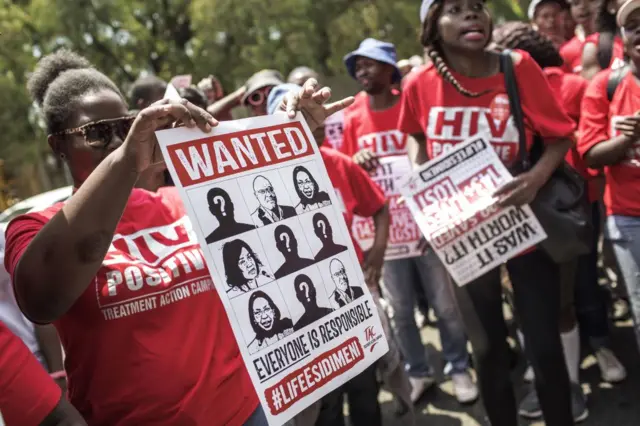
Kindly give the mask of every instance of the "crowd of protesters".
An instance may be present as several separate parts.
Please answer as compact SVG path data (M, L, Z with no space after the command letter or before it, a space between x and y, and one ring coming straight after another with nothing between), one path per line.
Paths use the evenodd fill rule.
M640 0L533 0L528 10L529 22L495 24L484 0L424 0L416 17L423 53L398 61L394 44L369 38L344 57L345 70L363 89L354 96L334 102L319 73L303 65L292 70L286 80L278 69L261 70L228 95L216 77L209 74L197 84L177 89L182 101L163 99L168 84L154 75L137 80L127 98L111 79L78 54L63 49L41 59L27 84L46 126L48 147L69 167L75 192L67 201L15 218L6 229L1 251L6 269L0 283L0 425L179 426L261 426L267 423L216 290L110 322L102 315L95 288L109 290L113 259L133 265L141 261L111 240L189 219L156 148L155 131L179 124L209 132L222 120L232 120L234 108L244 107L254 116L302 112L318 146L349 228L356 216L373 218L374 242L366 253L354 242L367 285L377 301L391 351L373 366L297 415L290 425L345 425L344 404L348 402L351 425L382 425L378 395L382 385L394 395L397 414L413 422L414 407L436 383L436 368L428 356L419 329L431 309L436 317L447 379L452 381L455 398L463 405L481 399L492 426L516 426L518 417L543 418L548 426L568 426L588 418L588 403L579 382L581 340L596 357L603 381L615 384L626 379L626 370L611 348L610 307L615 298L627 300L635 323L636 345L640 340L640 219L640 190L635 181L640 171ZM527 150L541 143L538 162L494 193L502 207L530 204L563 161L583 176L594 229L590 252L560 265L540 249L526 251L463 287L455 284L433 250L421 241L422 255L400 260L384 260L393 212L384 192L371 178L381 159L402 155L416 168L476 134L486 132L500 159L509 169L518 161L519 131L510 109L503 65L510 60L519 91ZM529 367L524 378L533 384L524 400L516 401L511 375L515 357L502 310L508 302L515 314L519 344ZM598 283L603 268L612 270L626 289L624 295ZM169 287L197 277L192 273L166 275ZM174 254L200 248L191 234L189 243L176 249ZM396 143L374 143L392 134ZM206 268L196 273L208 277Z

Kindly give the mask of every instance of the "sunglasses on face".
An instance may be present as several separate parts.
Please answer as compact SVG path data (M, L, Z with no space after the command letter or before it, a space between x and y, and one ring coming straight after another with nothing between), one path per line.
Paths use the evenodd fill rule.
M101 120L88 123L82 126L65 130L51 134L50 136L69 135L81 133L84 138L86 144L95 148L106 148L113 140L115 136L124 141L130 130L135 119L134 115L118 118Z
M261 89L257 90L250 95L247 100L249 104L255 106L259 106L263 104L266 100L273 87L268 87Z

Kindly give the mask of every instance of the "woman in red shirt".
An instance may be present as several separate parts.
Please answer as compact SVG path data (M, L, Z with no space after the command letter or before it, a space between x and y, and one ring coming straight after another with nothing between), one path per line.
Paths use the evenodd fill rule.
M585 419L588 413L579 380L580 342L576 319L580 321L580 330L582 334L589 337L589 342L598 362L603 379L608 382L621 382L626 376L626 371L611 349L609 333L607 309L598 280L598 243L600 232L597 228L593 233L592 249L590 253L579 257L573 265L566 265L567 272L564 276L575 275L573 282L568 279L562 285L568 287L575 283L575 293L567 289L563 293L561 324L561 333L567 365L572 383L574 419ZM499 47L525 50L533 57L546 75L550 85L568 114L577 124L580 119L580 106L588 82L580 76L564 72L561 68L563 61L558 51L551 42L528 25L520 22L510 22L494 32L494 41ZM587 181L593 224L599 228L600 218L599 198L601 192L597 172L586 168L576 149L572 148L565 159L576 168ZM530 414L540 413L537 397L533 392L521 405L520 412Z
M217 123L209 114L186 101L161 100L141 111L135 119L129 117L125 100L115 84L85 59L66 49L43 58L29 80L29 91L42 110L49 135L49 146L69 167L77 190L68 202L14 219L6 231L5 266L12 276L17 301L28 319L40 323L54 322L65 350L70 400L92 426L134 426L156 424L167 426L266 426L266 419L250 380L223 307L204 262L203 254L175 187L167 187L154 193L133 187L141 173L163 165L154 132L178 122L207 131ZM329 95L327 89L312 96L315 86L311 84L297 104L314 122L323 121L328 112L347 106L349 101L326 107L321 106Z
M564 62L563 68L567 71L573 73L580 73L582 69L582 52L586 37L594 33L595 20L594 18L598 10L600 0L570 0L569 3L571 17L577 25L574 36L561 46L559 52Z
M486 49L491 39L492 19L482 0L425 0L421 11L423 26L421 41L428 51L432 64L408 75L398 129L415 137L408 151L415 164L421 164L475 135L486 132L497 154L508 167L515 164L518 148L518 132L510 115L499 55ZM546 423L550 426L564 426L572 424L570 385L559 334L559 267L542 250L533 250L511 259L507 264L514 290L515 302L536 376L536 385ZM481 394L492 426L512 426L517 423L517 409L510 376L508 347L506 343L506 329L501 309L502 297L500 274L497 268L472 282L456 289L459 305L473 348ZM534 134L540 135L545 143L544 154L531 170L515 177L512 183L497 192L500 204L506 206L527 204L535 198L537 192L563 160L572 143L571 139L575 125L556 100L542 71L527 53L518 51L511 54L519 85L528 145L532 145Z
M623 28L625 51L630 60L630 64L609 101L608 84L613 71L608 69L597 74L588 87L583 100L578 149L583 156L587 165L594 168L604 168L606 182L604 196L607 217L605 235L611 242L626 285L635 319L636 338L640 344L640 255L640 183L640 89L637 82L640 63L640 2L633 0L623 4L618 13L618 25Z

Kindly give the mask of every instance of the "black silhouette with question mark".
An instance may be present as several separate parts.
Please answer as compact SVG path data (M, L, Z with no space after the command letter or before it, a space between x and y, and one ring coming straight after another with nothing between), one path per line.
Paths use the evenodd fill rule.
M275 273L275 278L279 279L314 264L314 260L300 257L298 250L298 241L292 230L287 225L279 225L275 228L274 235L277 248L283 256L285 260Z
M237 222L235 218L235 210L234 205L228 193L221 188L216 187L209 190L207 194L207 199L210 213L218 220L219 224L217 228L206 237L206 243L209 244L255 229L255 225L246 224Z
M304 274L299 274L294 281L294 287L297 299L304 306L304 313L294 325L294 331L297 331L322 318L332 312L332 309L318 306L317 301L317 292L315 286L310 278Z
M315 256L315 260L318 261L324 260L339 253L346 251L349 249L345 246L337 244L333 241L333 229L327 217L321 213L316 213L313 217L313 223L315 234L322 243L322 247Z

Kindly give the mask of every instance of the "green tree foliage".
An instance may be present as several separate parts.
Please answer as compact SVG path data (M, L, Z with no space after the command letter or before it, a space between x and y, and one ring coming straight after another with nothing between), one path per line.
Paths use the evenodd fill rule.
M275 2L255 0L0 0L0 97L3 107L0 113L0 158L6 159L8 168L27 162L38 161L46 150L45 136L39 126L25 88L26 79L40 57L62 46L73 48L89 58L97 67L109 75L126 91L134 80L143 72L154 73L166 79L178 74L192 74L196 80L209 74L218 75L228 92L241 85L256 69L277 68L285 74L298 65L309 65L327 76L344 75L342 57L366 37L374 37L394 42L401 58L422 52L418 41L419 27L418 16L419 0L282 0ZM512 20L523 13L517 0L502 0L490 3L496 16Z

